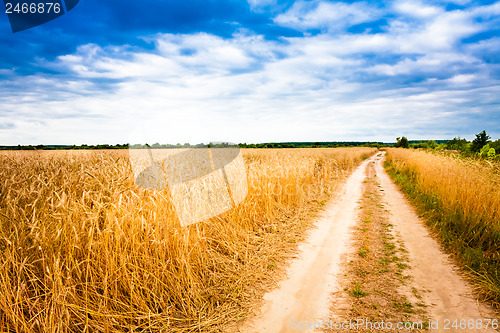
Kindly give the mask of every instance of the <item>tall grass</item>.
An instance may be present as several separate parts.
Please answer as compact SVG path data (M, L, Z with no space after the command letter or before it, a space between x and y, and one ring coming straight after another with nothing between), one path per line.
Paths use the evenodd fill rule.
M180 228L167 192L146 190L135 186L126 151L71 151L1 152L0 158L0 331L14 332L185 332L214 331L247 314L252 304L272 283L278 269L293 249L311 220L311 212L334 191L340 180L373 151L374 149L340 149L244 150L248 176L249 193L241 204L222 215L185 228Z
M417 205L422 213L426 215L429 225L436 231L443 243L451 252L455 253L464 266L472 271L483 295L498 306L500 302L500 165L469 159L464 159L457 156L447 156L420 151L399 149L388 149L387 162L388 169L396 181Z

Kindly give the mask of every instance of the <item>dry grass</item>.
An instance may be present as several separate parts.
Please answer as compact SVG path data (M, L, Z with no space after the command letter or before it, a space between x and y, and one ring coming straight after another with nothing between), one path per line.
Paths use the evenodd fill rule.
M430 225L439 236L445 246L452 252L457 254L462 264L473 272L484 296L498 305L500 303L500 168L498 164L461 158L457 156L447 156L420 151L399 149L388 149L387 160L390 172L400 186L420 208L421 212L425 214Z
M182 332L215 331L247 314L251 305L259 298L264 287L269 287L283 263L310 224L311 212L334 191L336 184L366 157L373 153L374 149L351 148L335 149L243 150L248 174L249 193L245 200L235 208L211 220L184 228L179 227L167 192L141 189L135 186L126 151L79 151L1 152L0 159L0 330L10 332Z

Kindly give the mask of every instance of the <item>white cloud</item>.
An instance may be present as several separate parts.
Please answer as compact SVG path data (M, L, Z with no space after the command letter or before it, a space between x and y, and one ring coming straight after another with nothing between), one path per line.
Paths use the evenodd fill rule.
M367 72L372 72L390 76L403 75L419 73L427 73L432 74L443 73L443 68L449 69L455 66L460 68L466 65L480 67L482 66L479 60L473 56L454 53L450 52L435 53L424 55L415 59L404 58L404 59L394 64L378 64L366 69Z
M460 40L488 28L488 23L473 19L486 13L484 9L444 12L439 15L420 15L423 19L417 23L397 17L390 22L386 32L374 34L329 33L270 41L249 32L236 33L232 38L223 38L204 33L188 35L159 34L148 38L156 45L153 51L138 50L125 46L102 47L92 44L80 46L75 53L58 57L55 62L40 61L40 65L66 74L60 75L17 76L12 72L4 72L13 80L0 82L0 100L2 118L11 119L0 131L0 141L6 144L59 143L125 143L133 129L145 121L161 143L227 141L240 142L318 140L392 140L399 135L420 136L427 132L429 136L453 133L453 127L467 119L467 112L473 109L479 112L469 123L480 122L492 109L499 98L500 82L477 55L488 50L500 50L500 38L460 47ZM362 22L371 19L367 5L330 4L318 2L309 7L301 2L278 19L283 24L295 24L303 28L318 27L337 28L335 21ZM22 94L12 94L12 87L31 87Z
M400 13L405 15L412 16L420 18L427 18L436 16L443 13L443 11L440 7L425 5L419 2L413 1L395 1L395 7L396 11Z
M458 74L447 80L449 82L454 84L461 85L468 84L474 81L477 81L477 75L471 74Z
M316 29L320 29L335 30L373 20L379 16L379 10L373 7L369 7L364 3L356 3L348 4L340 2L312 1L306 1L300 0L295 2L291 8L286 12L277 16L273 21L280 25L301 30Z
M248 0L248 2L252 10L257 11L259 11L261 8L271 6L276 4L276 0Z

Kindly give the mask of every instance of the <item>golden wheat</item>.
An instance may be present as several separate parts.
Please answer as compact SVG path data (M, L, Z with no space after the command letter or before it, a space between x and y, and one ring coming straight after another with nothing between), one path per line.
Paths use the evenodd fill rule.
M423 151L396 149L388 149L388 162L397 168L408 173L413 172L420 189L427 194L438 196L445 210L453 211L459 209L463 214L465 220L471 217L478 223L488 223L495 224L500 222L500 169L497 165L486 162L477 161L472 159L463 159L454 155L448 156L427 153Z
M212 331L247 314L249 307L273 281L273 274L294 248L309 224L312 209L328 198L342 178L375 150L366 148L343 148L337 149L243 150L250 191L242 203L229 211L210 220L183 228L179 226L167 191L141 189L135 185L126 151L61 151L1 152L0 158L0 330L10 332L183 332Z

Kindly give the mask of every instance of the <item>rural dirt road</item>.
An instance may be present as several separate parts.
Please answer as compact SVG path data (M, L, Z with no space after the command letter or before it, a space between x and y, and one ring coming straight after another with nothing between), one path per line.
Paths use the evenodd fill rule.
M492 310L478 302L473 295L471 287L460 274L458 269L452 262L449 256L444 253L435 239L431 237L427 229L412 207L393 182L383 168L383 155L379 153L376 157L375 165L376 173L383 191L387 208L391 214L389 222L393 224L396 232L400 235L408 251L411 274L414 278L414 283L418 288L426 291L422 296L427 308L429 317L435 322L439 322L439 329L430 331L437 332L450 332L450 329L445 329L445 320L463 320L467 321L489 318L498 318ZM497 332L493 329L489 329L475 329L459 330L461 332Z
M352 230L358 221L359 202L363 194L363 183L365 179L367 167L370 163L374 166L390 222L406 246L414 282L422 290L426 291L422 296L430 319L434 321L439 320L439 329L431 329L430 332L458 332L452 329L444 330L444 320L496 318L493 312L485 306L479 304L473 296L470 286L460 276L457 269L443 252L437 242L433 239L411 205L406 200L386 173L382 165L385 153L378 153L362 163L346 181L342 188L328 204L316 222L314 228L300 247L298 256L291 263L287 271L287 276L278 287L265 295L264 304L259 314L239 326L238 332L250 333L257 332L261 333L296 332L301 330L295 329L291 323L320 321L324 319L335 318L335 308L331 312L332 293L344 287L340 276L343 272L342 267L342 260L352 247ZM477 332L496 332L483 328ZM473 332L476 330L458 330L462 332Z

